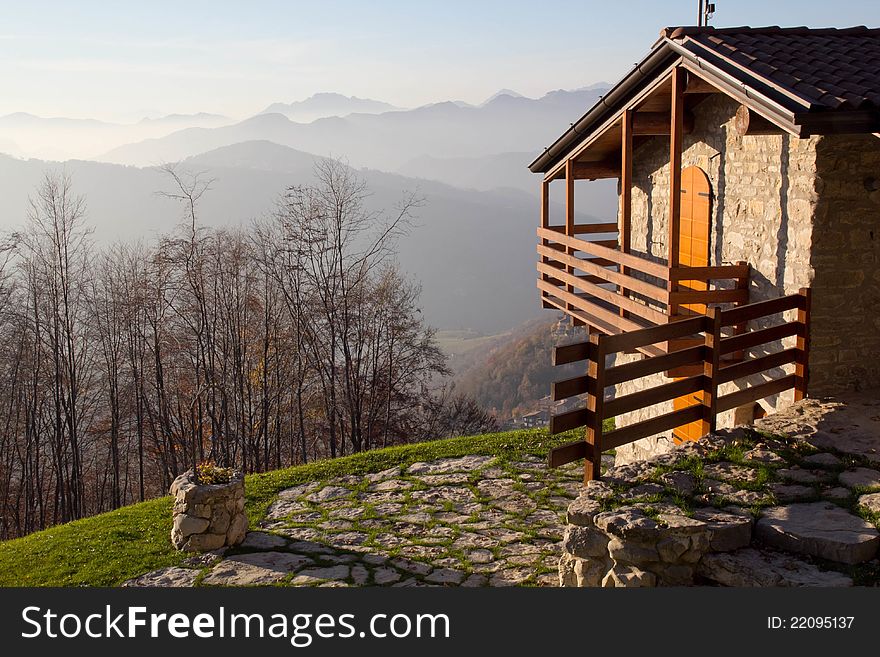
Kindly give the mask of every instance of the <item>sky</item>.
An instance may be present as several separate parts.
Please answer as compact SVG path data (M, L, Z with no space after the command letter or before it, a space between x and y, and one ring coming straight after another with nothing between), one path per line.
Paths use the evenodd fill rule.
M273 102L300 100L322 90L373 98L407 108L448 99L479 103L503 87L534 97L558 88L572 89L602 81L615 81L649 50L663 25L695 24L697 0L556 0L549 2L510 0L414 0L212 1L190 0L135 2L4 0L0 2L0 115L16 112L128 122L169 113L213 112L240 119L254 114ZM716 0L717 11L710 24L721 27L737 25L880 26L880 0L771 0Z

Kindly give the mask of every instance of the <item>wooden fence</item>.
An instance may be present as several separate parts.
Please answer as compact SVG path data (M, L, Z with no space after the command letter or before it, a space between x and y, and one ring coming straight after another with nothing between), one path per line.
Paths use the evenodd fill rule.
M697 421L702 423L702 436L715 429L718 414L793 388L796 401L806 395L808 376L810 289L804 288L796 294L724 310L710 307L706 314L644 329L609 335L591 333L590 341L554 348L554 366L586 360L587 374L554 383L551 396L556 401L586 394L587 406L551 417L550 429L553 434L586 426L586 438L557 448L550 453L550 466L555 467L580 458L585 458L584 481L599 477L602 452ZM603 421L698 392L700 402L635 423L603 432ZM692 374L619 397L606 396L606 388L660 373L684 372ZM609 367L607 363L613 354L640 351L643 355L650 345L653 353L635 361ZM793 373L772 378L770 372L791 364L795 365ZM739 390L719 395L719 386L735 382ZM773 319L791 309L798 312L794 321ZM796 337L794 347L780 348L782 339ZM691 345L671 352L662 345ZM763 375L764 381L753 385L747 378ZM732 353L742 357L724 362Z

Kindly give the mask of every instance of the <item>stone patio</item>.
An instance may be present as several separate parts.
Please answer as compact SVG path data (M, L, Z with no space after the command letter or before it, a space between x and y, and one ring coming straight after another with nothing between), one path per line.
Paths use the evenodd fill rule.
M127 586L258 585L325 586L552 586L558 585L557 566L566 508L581 490L581 464L550 471L538 457L511 462L484 456L464 456L416 463L362 476L348 476L296 486L280 492L258 531L249 532L243 544L234 549L185 560L183 565L151 572L128 582Z
M602 481L593 483L582 497L580 463L550 471L542 459L532 457L512 462L485 456L442 458L360 476L345 476L296 486L279 492L259 530L249 532L242 546L188 558L180 565L153 571L127 582L126 586L466 586L546 586L571 585L636 586L708 582L724 586L852 586L849 567L880 573L877 524L880 519L880 399L874 393L851 396L845 404L832 400L807 400L757 422L754 433L734 432L677 448L676 454L609 469ZM709 457L696 466L692 457Z

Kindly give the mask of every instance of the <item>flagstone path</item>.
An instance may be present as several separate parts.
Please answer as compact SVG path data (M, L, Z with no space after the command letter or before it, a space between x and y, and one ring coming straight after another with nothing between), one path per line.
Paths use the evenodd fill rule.
M363 476L346 476L301 485L282 491L270 507L260 530L250 532L242 545L224 553L191 557L181 565L154 571L126 583L130 586L292 585L303 586L558 586L557 566L566 508L582 490L580 464L552 470L536 457L507 463L489 456L466 456L415 463Z

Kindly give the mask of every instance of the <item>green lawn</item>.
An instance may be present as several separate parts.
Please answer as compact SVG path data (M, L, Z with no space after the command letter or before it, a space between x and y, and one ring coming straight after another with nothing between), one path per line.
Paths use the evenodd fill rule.
M0 586L112 586L148 571L177 564L187 556L174 550L170 542L172 498L164 497L51 528L22 538L0 542ZM295 484L349 474L360 474L383 470L393 466L444 457L474 454L491 455L515 459L525 454L545 456L551 447L576 439L573 433L550 437L546 430L531 430L500 433L435 441L373 451L246 477L247 508L252 528L257 525L278 492Z

